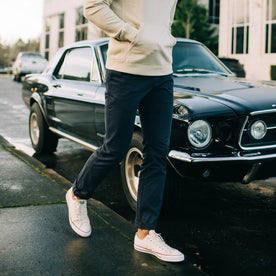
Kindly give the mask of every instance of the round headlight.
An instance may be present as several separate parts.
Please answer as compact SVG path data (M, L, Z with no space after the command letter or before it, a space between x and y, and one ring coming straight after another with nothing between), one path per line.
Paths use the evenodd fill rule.
M267 127L264 121L258 120L251 125L250 129L250 133L253 138L257 140L259 140L263 138L266 135L267 131Z
M207 121L201 120L197 120L189 125L188 130L188 137L189 141L194 147L198 148L202 148L208 145L211 139L212 135L212 130L210 125Z

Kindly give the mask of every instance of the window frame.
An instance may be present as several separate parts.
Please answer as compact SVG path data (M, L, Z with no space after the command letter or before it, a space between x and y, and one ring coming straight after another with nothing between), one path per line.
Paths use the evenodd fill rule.
M59 19L58 40L58 48L60 48L64 47L64 38L65 30L64 32L65 28L65 13L61 13L58 15Z
M50 26L46 21L45 30L45 39L44 44L45 42L44 47L45 45L44 53L44 57L47 59L45 60L49 60L50 44L50 37L51 39L50 32Z
M232 18L231 35L232 39L231 44L231 54L249 54L249 45L250 25L250 0L244 0L245 2L245 6L243 14L243 23L237 23L237 2L241 0L234 0L232 4L232 14L233 12ZM242 30L243 28L242 43L241 47L242 45L241 51L238 50L240 45L238 43L238 34L239 30Z
M208 13L209 15L208 22L212 24L219 24L220 22L220 0L209 0L209 8Z
M76 10L75 30L75 40L76 42L79 41L87 40L88 36L88 20L84 17L82 12L83 8L84 7L78 7Z
M61 80L66 81L77 81L83 83L96 83L100 84L101 82L101 75L99 70L99 66L95 52L95 47L87 45L83 46L76 47L70 48L69 48L65 50L56 67L53 72L54 77ZM80 49L90 49L92 54L91 59L92 57L92 61L90 67L90 76L89 80L72 79L64 78L64 68L60 75L59 73L62 68L62 67L66 62L66 57L70 54L68 53ZM98 77L98 80L93 80L93 73L94 75L93 68L94 70L93 66L95 62L96 66L95 67L97 68L96 73Z
M275 3L273 3L273 0L266 0L265 22L265 27L264 25L265 31L265 50L264 48L265 54L275 54L276 52L276 38L275 41L272 46L273 28L274 26L275 30L275 34L274 34L276 37L276 18L274 19L272 19L272 10L276 8L276 1L274 0Z

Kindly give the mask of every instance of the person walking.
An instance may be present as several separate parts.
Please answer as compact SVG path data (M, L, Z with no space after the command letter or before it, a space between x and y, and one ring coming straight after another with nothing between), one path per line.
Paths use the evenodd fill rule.
M143 137L143 158L140 172L135 223L138 229L134 239L134 248L138 251L151 254L164 261L173 262L180 262L184 260L184 255L179 251L167 245L160 235L155 232L162 203L166 174L166 160L169 148L173 105L172 48L175 43L175 39L171 34L171 25L173 21L177 0L86 0L84 7L84 16L105 32L110 38L107 54L106 69L105 118L106 122L105 137L103 144L89 158L78 176L66 195L69 214L69 221L72 228L77 234L83 237L91 236L91 227L87 212L87 201L92 195L95 189L111 169L125 157L131 142L137 109L140 115Z

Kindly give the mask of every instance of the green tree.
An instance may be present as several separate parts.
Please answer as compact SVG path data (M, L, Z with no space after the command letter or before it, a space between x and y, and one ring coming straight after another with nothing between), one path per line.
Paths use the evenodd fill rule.
M19 39L17 42L10 46L10 50L9 55L10 60L15 60L19 52L25 51L28 52L39 52L40 46L40 39L29 40L26 44L22 39Z
M202 5L198 4L198 0L179 0L177 6L175 16L175 20L172 26L172 34L177 37L190 38L199 41L203 43L211 50L216 54L218 53L218 36L214 35L215 31L215 28L211 26L208 22L208 16L207 9Z
M11 55L12 59L15 59L18 53L23 51L30 52L39 52L40 43L39 40L40 39L30 40L26 43L21 39L19 39L16 43L11 46Z
M27 51L34 52L39 52L40 50L40 39L31 39L33 40L29 40L26 44L26 48L29 50Z
M0 67L7 67L9 64L9 46L7 46L1 43L1 39L0 41Z
M40 38L36 39L30 40L26 43L21 39L18 40L18 41L11 45L6 44L2 42L0 37L0 67L5 67L12 66L13 61L15 60L19 52L23 51L32 52L39 52L40 46Z

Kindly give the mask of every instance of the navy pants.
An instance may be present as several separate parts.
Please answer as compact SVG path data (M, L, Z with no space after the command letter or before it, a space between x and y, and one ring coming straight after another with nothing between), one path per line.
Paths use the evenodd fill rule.
M106 75L106 93L105 97L106 103L105 117L106 131L103 145L90 156L74 183L73 187L73 191L75 195L83 199L87 199L91 197L95 189L111 169L125 157L129 147L134 129L134 123L137 111L139 110L142 128L143 140L143 159L140 172L138 193L136 218L135 223L138 228L150 230L155 230L162 203L166 174L166 159L169 148L169 141L171 129L173 101L173 80L172 75L160 76L142 76L107 70Z

